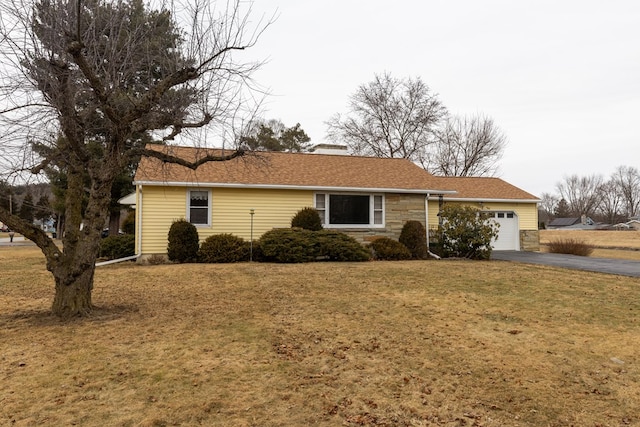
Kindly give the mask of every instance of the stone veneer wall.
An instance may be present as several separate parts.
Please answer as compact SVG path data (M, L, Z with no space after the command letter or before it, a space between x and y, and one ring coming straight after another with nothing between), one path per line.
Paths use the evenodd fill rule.
M403 226L407 221L412 220L420 221L425 226L425 200L424 195L400 194L385 194L385 228L373 228L361 229L357 228L337 229L349 235L362 243L370 242L381 237L389 237L398 240Z
M540 251L539 234L539 230L520 230L520 250L525 251Z

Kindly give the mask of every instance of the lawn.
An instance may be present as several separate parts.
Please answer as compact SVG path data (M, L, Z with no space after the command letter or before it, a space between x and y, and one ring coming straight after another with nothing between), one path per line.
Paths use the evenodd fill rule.
M165 426L616 426L640 425L640 279L496 261L433 261L301 264L169 265L148 266L118 264L97 269L94 293L95 312L90 318L63 322L48 314L53 294L52 282L35 247L0 247L0 425Z

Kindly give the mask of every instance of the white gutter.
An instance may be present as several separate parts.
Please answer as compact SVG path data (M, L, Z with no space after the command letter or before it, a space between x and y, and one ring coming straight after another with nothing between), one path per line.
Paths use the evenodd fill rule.
M537 203L541 201L540 199L489 199L480 197L474 198L461 198L447 197L445 201L458 202L467 202L476 203L480 201L487 203ZM433 200L439 200L435 197L432 197L428 196Z
M430 250L429 235L429 222L428 205L428 201L429 195L428 193L425 197L425 213L426 235L427 253L431 256L438 260L442 258L436 254L431 252Z
M454 194L458 192L452 190L424 189L383 188L353 187L321 186L288 185L270 184L253 184L231 183L183 182L169 182L147 181L137 181L133 183L137 185L159 186L192 187L236 188L255 189L289 189L300 190L323 191L342 192L395 193L424 194L426 191L441 194Z

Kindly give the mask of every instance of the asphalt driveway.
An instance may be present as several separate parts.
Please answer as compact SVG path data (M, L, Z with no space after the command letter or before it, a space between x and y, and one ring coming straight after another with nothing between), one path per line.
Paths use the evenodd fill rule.
M499 260L551 266L572 269L604 273L636 277L640 277L640 262L632 260L625 260L585 257L572 255L519 251L492 251L491 259Z

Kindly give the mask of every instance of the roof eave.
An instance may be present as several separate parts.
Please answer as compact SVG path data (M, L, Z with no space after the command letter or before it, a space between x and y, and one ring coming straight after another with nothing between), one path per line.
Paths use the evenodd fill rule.
M450 197L446 197L446 201L465 202L472 202L479 203L477 202L492 203L538 203L542 201L539 199L513 199L491 198L475 197L471 198L467 197L463 198L459 197L458 198ZM429 200L438 200L438 197L429 197Z
M361 192L396 193L413 194L455 194L456 190L422 189L389 188L353 187L325 186L309 186L265 184L218 183L196 182L169 182L147 181L139 180L141 181L134 181L134 185L151 186L190 187L227 188L262 189L274 189L321 191L338 191Z

